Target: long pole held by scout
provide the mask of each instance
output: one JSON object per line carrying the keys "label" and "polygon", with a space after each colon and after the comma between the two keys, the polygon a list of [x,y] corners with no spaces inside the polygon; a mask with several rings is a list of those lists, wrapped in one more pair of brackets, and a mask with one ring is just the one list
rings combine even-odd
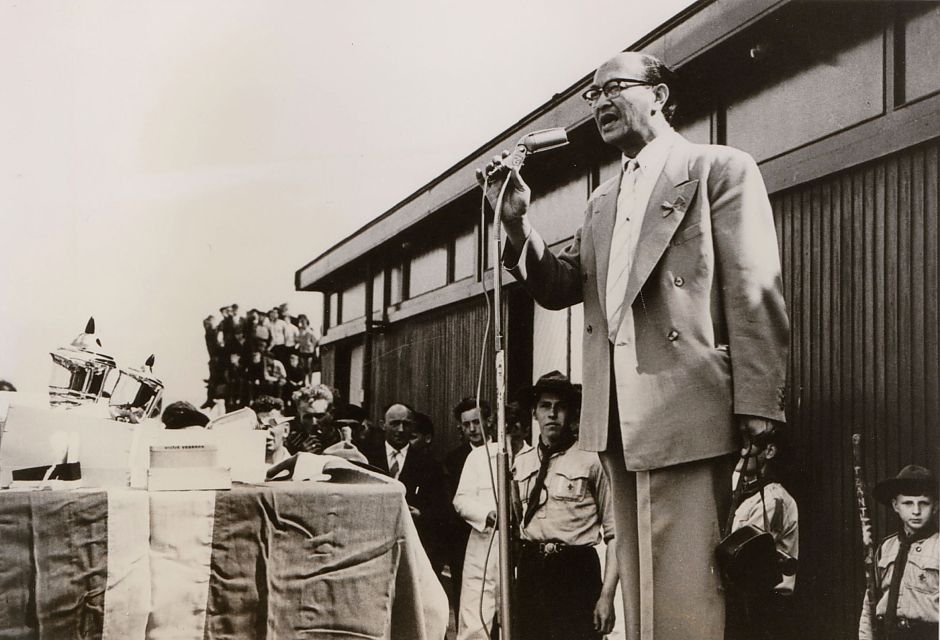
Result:
{"label": "long pole held by scout", "polygon": [[863,545],[863,556],[866,584],[868,594],[866,614],[869,618],[870,627],[875,640],[880,640],[876,618],[876,607],[881,595],[878,580],[871,520],[869,516],[869,510],[867,495],[867,487],[864,474],[862,449],[861,442],[862,438],[860,434],[852,434],[853,462],[856,499]]}

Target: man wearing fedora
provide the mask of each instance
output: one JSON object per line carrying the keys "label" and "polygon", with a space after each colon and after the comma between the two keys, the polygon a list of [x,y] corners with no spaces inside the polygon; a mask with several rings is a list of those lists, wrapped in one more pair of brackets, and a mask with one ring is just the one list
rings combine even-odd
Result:
{"label": "man wearing fedora", "polygon": [[[613,629],[617,571],[613,545],[614,525],[609,487],[597,454],[578,449],[570,424],[580,404],[580,390],[557,370],[541,377],[527,393],[533,416],[538,422],[540,431],[537,447],[521,450],[512,464],[515,516],[519,525],[520,537],[514,626],[520,638],[536,640],[582,640],[599,638]],[[602,582],[599,558],[594,547],[603,538],[608,544]]]}
{"label": "man wearing fedora", "polygon": [[859,640],[870,640],[874,637],[890,640],[935,640],[938,636],[938,599],[940,595],[938,584],[938,570],[940,566],[937,519],[937,479],[928,469],[915,465],[907,465],[895,477],[883,481],[874,487],[874,496],[882,503],[892,508],[900,520],[899,530],[882,541],[876,554],[877,576],[881,589],[881,594],[876,607],[877,624],[882,632],[875,636],[868,614],[870,594],[866,592],[859,624]]}

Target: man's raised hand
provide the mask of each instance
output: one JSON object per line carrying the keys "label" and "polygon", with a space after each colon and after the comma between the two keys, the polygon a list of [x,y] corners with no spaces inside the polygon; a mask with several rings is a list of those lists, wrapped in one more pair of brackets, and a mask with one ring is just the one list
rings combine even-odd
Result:
{"label": "man's raised hand", "polygon": [[492,209],[496,210],[500,191],[507,177],[509,181],[503,198],[502,209],[499,213],[508,237],[515,244],[524,243],[527,233],[525,215],[529,205],[531,196],[531,191],[520,175],[518,168],[511,169],[502,162],[511,153],[504,150],[501,156],[494,156],[490,162],[484,167],[476,170],[476,178],[478,183],[485,191],[487,199]]}

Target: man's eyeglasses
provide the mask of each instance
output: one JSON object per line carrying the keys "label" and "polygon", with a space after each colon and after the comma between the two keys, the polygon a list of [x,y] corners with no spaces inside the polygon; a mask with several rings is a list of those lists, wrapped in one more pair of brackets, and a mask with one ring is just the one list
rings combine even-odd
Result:
{"label": "man's eyeglasses", "polygon": [[609,98],[613,98],[620,94],[623,90],[635,86],[654,86],[653,83],[645,81],[633,79],[612,79],[604,83],[603,87],[592,86],[582,93],[582,98],[589,104],[593,105],[603,95]]}

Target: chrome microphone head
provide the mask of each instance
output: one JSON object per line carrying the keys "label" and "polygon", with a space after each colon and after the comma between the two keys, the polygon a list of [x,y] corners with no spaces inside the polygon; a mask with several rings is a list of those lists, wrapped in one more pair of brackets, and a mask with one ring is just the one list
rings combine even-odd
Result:
{"label": "chrome microphone head", "polygon": [[517,144],[524,147],[529,154],[536,153],[566,145],[568,141],[566,130],[560,127],[556,128],[542,130],[528,133],[521,138]]}

